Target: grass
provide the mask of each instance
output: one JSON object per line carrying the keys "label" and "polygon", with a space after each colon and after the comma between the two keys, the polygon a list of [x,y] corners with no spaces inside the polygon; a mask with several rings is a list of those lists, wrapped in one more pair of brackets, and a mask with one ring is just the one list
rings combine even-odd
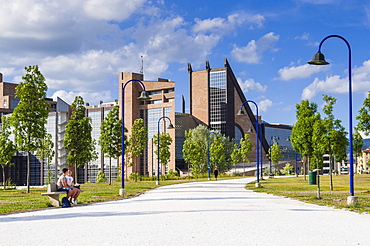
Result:
{"label": "grass", "polygon": [[247,184],[246,188],[257,192],[261,192],[273,194],[279,196],[283,196],[288,197],[305,202],[311,203],[324,206],[331,206],[336,208],[345,209],[361,213],[370,213],[370,175],[355,175],[354,180],[354,184],[355,194],[358,198],[358,204],[349,206],[347,204],[347,197],[350,196],[349,189],[349,176],[347,175],[333,176],[333,191],[330,190],[330,182],[329,175],[320,176],[320,200],[317,195],[318,185],[308,185],[308,175],[306,182],[303,177],[278,178],[261,180],[261,188],[255,188],[255,182]]}
{"label": "grass", "polygon": [[[6,214],[10,213],[41,209],[51,207],[48,196],[43,196],[40,194],[46,192],[46,187],[44,188],[31,188],[30,193],[26,193],[26,190],[18,190],[14,189],[8,190],[0,190],[0,214]],[[88,183],[81,185],[82,192],[78,200],[78,204],[85,204],[120,199],[124,199],[119,194],[119,190],[121,187],[121,182],[113,182],[112,185],[105,183]],[[125,198],[132,197],[152,189],[159,187],[156,183],[156,181],[140,181],[136,182],[132,181],[125,181],[125,185],[126,193]],[[182,183],[189,182],[206,181],[206,178],[201,178],[197,179],[164,180],[160,182],[160,186]],[[236,178],[234,177],[222,177],[219,179]]]}

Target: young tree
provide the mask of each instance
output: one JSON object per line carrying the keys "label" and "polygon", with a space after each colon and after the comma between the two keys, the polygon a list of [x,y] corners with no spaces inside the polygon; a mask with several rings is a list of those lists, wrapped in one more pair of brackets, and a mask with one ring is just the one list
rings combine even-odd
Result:
{"label": "young tree", "polygon": [[47,184],[51,184],[52,182],[52,171],[50,168],[50,163],[55,153],[54,149],[53,151],[54,145],[54,144],[51,139],[53,139],[52,138],[51,134],[47,133],[45,136],[45,137],[41,142],[41,144],[38,150],[37,149],[37,154],[42,161],[43,164],[46,164],[48,172],[47,173],[47,178],[46,182]]}
{"label": "young tree", "polygon": [[[241,150],[242,160],[244,164],[246,163],[250,164],[251,163],[248,157],[248,156],[252,150],[252,143],[250,139],[250,135],[249,134],[245,134],[243,138],[240,141],[240,146]],[[245,169],[245,164],[244,167]]]}
{"label": "young tree", "polygon": [[369,136],[370,132],[370,90],[368,93],[368,97],[364,100],[363,105],[364,106],[360,108],[359,113],[356,117],[356,118],[358,121],[356,128],[357,131],[361,131],[367,136]]}
{"label": "young tree", "polygon": [[[275,143],[270,147],[270,149],[267,154],[269,158],[273,164],[278,164],[279,161],[282,157],[282,152],[281,152],[279,144],[277,142],[273,142]],[[275,169],[276,171],[276,168]]]}
{"label": "young tree", "polygon": [[[130,166],[134,166],[134,158],[138,157],[141,155],[145,148],[148,140],[148,133],[147,129],[144,124],[144,120],[140,118],[135,120],[133,125],[131,129],[131,135],[128,137],[127,142],[127,146],[125,152],[125,153],[127,157],[126,159]],[[127,178],[127,171],[126,173],[126,180]],[[126,171],[127,169],[127,163],[126,165]],[[134,169],[137,171],[138,168]]]}
{"label": "young tree", "polygon": [[225,162],[225,148],[224,144],[223,144],[220,136],[219,136],[211,143],[210,148],[210,160],[211,170],[212,170],[217,166],[220,172],[221,173],[225,172],[223,165]]}
{"label": "young tree", "polygon": [[[160,160],[159,160],[162,166],[166,166],[170,158],[171,154],[169,148],[172,142],[172,138],[171,138],[169,133],[163,133],[160,133],[159,146],[159,156]],[[155,135],[154,138],[154,143],[158,143],[158,135]],[[158,157],[158,146],[157,148],[154,152]]]}
{"label": "young tree", "polygon": [[296,115],[297,121],[292,128],[292,132],[290,136],[290,140],[295,151],[301,154],[304,158],[304,168],[303,166],[304,174],[304,178],[306,181],[306,171],[307,163],[309,163],[310,156],[312,156],[313,152],[313,145],[312,140],[313,128],[314,122],[320,117],[317,113],[317,104],[311,103],[307,100],[303,100],[301,103],[296,105]]}
{"label": "young tree", "polygon": [[[234,149],[231,155],[231,159],[233,164],[235,168],[235,174],[236,172],[236,165],[241,162],[243,161],[242,156],[241,148],[236,144],[234,144]],[[245,171],[244,169],[243,176]]]}
{"label": "young tree", "polygon": [[221,173],[223,173],[231,169],[232,167],[232,160],[231,156],[233,152],[235,143],[234,139],[230,140],[230,138],[224,136],[219,140],[221,140],[223,147],[224,151],[223,152],[224,158],[222,163],[219,167],[220,174]]}
{"label": "young tree", "polygon": [[20,100],[18,105],[14,110],[10,119],[11,124],[14,128],[14,133],[16,137],[16,142],[18,150],[25,151],[27,154],[27,193],[30,193],[30,152],[36,151],[41,145],[41,141],[45,138],[46,132],[46,125],[49,109],[48,111],[49,104],[45,101],[46,97],[47,86],[45,82],[45,78],[39,70],[37,65],[25,67],[26,73],[22,78],[23,80],[16,88],[16,97]]}
{"label": "young tree", "polygon": [[9,137],[10,137],[11,133],[10,128],[9,121],[4,115],[2,118],[2,122],[0,134],[0,164],[2,165],[3,169],[3,179],[4,191],[6,188],[6,182],[5,167],[8,166],[12,166],[11,160],[16,150],[15,146]]}
{"label": "young tree", "polygon": [[99,140],[99,144],[104,155],[109,158],[109,185],[111,185],[112,180],[112,176],[111,159],[113,158],[117,159],[121,155],[122,147],[122,121],[119,117],[119,106],[116,104],[104,120],[100,127],[101,133]]}
{"label": "young tree", "polygon": [[92,134],[91,118],[85,116],[85,110],[84,101],[81,96],[76,96],[71,106],[72,110],[71,117],[66,126],[66,130],[64,138],[64,147],[68,153],[67,158],[68,164],[74,166],[76,170],[74,171],[76,183],[77,181],[77,168],[82,166],[93,160],[97,159],[98,155],[95,149],[95,139],[93,139]]}
{"label": "young tree", "polygon": [[361,134],[357,131],[356,130],[353,134],[353,151],[355,155],[356,158],[360,157],[362,153],[363,141]]}
{"label": "young tree", "polygon": [[191,173],[196,175],[196,177],[201,173],[206,172],[207,168],[207,161],[208,157],[207,148],[208,144],[207,143],[207,136],[209,131],[206,127],[202,125],[198,125],[196,128],[185,131],[185,135],[186,139],[183,146],[183,155],[185,162],[191,165],[189,169]]}

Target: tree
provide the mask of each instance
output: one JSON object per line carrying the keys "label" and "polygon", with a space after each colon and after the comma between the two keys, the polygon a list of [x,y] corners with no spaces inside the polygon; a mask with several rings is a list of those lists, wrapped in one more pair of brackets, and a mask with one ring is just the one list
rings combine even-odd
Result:
{"label": "tree", "polygon": [[92,138],[92,133],[91,118],[85,116],[85,110],[84,101],[81,96],[76,96],[71,106],[72,111],[71,118],[68,122],[66,126],[66,130],[64,138],[64,147],[68,153],[67,158],[68,164],[74,166],[76,170],[75,172],[75,179],[77,183],[77,168],[81,167],[91,161],[97,159],[98,155],[95,149],[95,139]]}
{"label": "tree", "polygon": [[[159,160],[162,166],[168,165],[167,164],[171,155],[169,148],[172,142],[172,138],[171,138],[169,133],[160,133],[159,146]],[[158,135],[155,135],[154,138],[154,143],[158,143]],[[157,148],[154,152],[158,157],[158,146]]]}
{"label": "tree", "polygon": [[[140,118],[135,120],[133,126],[132,124],[131,133],[127,140],[127,144],[125,152],[125,154],[127,157],[126,167],[127,167],[127,161],[131,167],[134,165],[134,158],[139,157],[143,152],[146,146],[148,139],[148,133],[147,129],[144,124],[144,120]],[[127,171],[126,173],[126,181],[127,179]],[[135,168],[136,172],[138,168]]]}
{"label": "tree", "polygon": [[27,193],[30,193],[30,152],[36,151],[41,145],[41,141],[45,138],[46,132],[46,128],[45,126],[47,121],[49,104],[45,101],[46,97],[47,86],[45,82],[45,78],[39,70],[37,65],[25,67],[26,73],[22,78],[23,80],[16,88],[16,97],[19,98],[19,103],[14,110],[10,119],[11,124],[14,128],[14,133],[16,137],[16,142],[18,150],[25,151],[27,154]]}
{"label": "tree", "polygon": [[[245,134],[243,138],[240,140],[240,144],[242,159],[243,163],[247,163],[249,164],[251,163],[248,157],[248,156],[252,150],[252,143],[250,139],[250,135],[249,134]],[[244,167],[245,169],[245,164]]]}
{"label": "tree", "polygon": [[[314,123],[312,140],[313,148],[313,159],[315,160],[317,169],[323,169],[323,154],[329,154],[330,170],[330,189],[333,190],[332,173],[332,166],[331,164],[334,156],[339,161],[346,158],[346,149],[348,142],[346,135],[345,129],[341,124],[340,120],[336,119],[333,113],[334,105],[336,102],[336,98],[327,95],[323,95],[323,99],[325,102],[323,109],[323,111],[326,116],[322,120],[319,116],[315,123]],[[315,169],[315,166],[311,164],[311,169]]]}
{"label": "tree", "polygon": [[37,154],[41,160],[43,164],[46,164],[48,172],[47,173],[47,178],[46,182],[47,184],[51,184],[52,182],[52,171],[50,167],[50,163],[55,153],[54,149],[53,151],[54,145],[54,144],[51,139],[53,139],[52,138],[51,134],[47,133],[44,139],[42,139],[41,144],[38,150],[37,149]]}
{"label": "tree", "polygon": [[363,105],[364,106],[360,108],[359,113],[356,117],[356,118],[358,121],[356,128],[357,131],[362,131],[367,137],[370,133],[370,90],[368,93],[368,97],[364,100]]}
{"label": "tree", "polygon": [[223,147],[223,154],[224,156],[223,161],[219,167],[220,174],[230,170],[232,167],[232,160],[231,156],[234,149],[234,145],[235,143],[234,139],[230,140],[230,138],[223,136],[222,136],[220,140],[221,140]]}
{"label": "tree", "polygon": [[99,144],[104,155],[109,158],[109,185],[111,185],[112,180],[112,176],[111,159],[113,158],[117,159],[121,155],[122,149],[122,121],[119,117],[119,107],[117,103],[104,119],[100,127],[101,133],[99,140]]}
{"label": "tree", "polygon": [[[236,165],[241,162],[243,161],[241,149],[237,144],[234,144],[234,149],[231,155],[231,159],[233,164],[234,164],[235,170],[235,174],[236,172]],[[244,175],[244,172],[243,173]]]}
{"label": "tree", "polygon": [[356,158],[360,157],[362,153],[363,141],[361,134],[357,131],[356,130],[353,134],[353,151],[355,155]]}
{"label": "tree", "polygon": [[6,188],[6,180],[5,167],[8,166],[12,166],[11,160],[16,150],[15,146],[11,140],[10,137],[11,133],[10,128],[9,121],[4,115],[2,118],[2,122],[0,134],[0,164],[2,165],[3,169],[3,179],[4,191]]}
{"label": "tree", "polygon": [[220,137],[216,137],[216,138],[210,145],[210,167],[212,171],[216,166],[217,166],[220,172],[224,172],[223,164],[225,163],[225,153],[224,155],[225,150],[225,146],[224,146]]}
{"label": "tree", "polygon": [[[273,142],[275,143],[270,147],[270,149],[267,154],[269,159],[270,159],[273,164],[278,164],[279,161],[282,157],[282,152],[281,152],[279,144],[277,142]],[[276,171],[276,168],[275,169]]]}
{"label": "tree", "polygon": [[310,157],[313,153],[313,146],[312,139],[314,122],[321,117],[317,113],[317,104],[311,103],[307,100],[303,100],[301,103],[296,105],[296,116],[297,122],[293,125],[292,130],[290,137],[291,142],[293,147],[295,151],[301,154],[304,158],[304,168],[303,166],[304,174],[304,179],[306,179],[306,167],[309,162]]}
{"label": "tree", "polygon": [[185,131],[185,136],[186,140],[184,141],[183,150],[183,157],[186,163],[190,165],[189,169],[191,173],[196,175],[197,178],[200,173],[204,173],[207,169],[207,161],[208,157],[207,152],[208,148],[207,139],[207,135],[210,131],[206,127],[202,125],[198,125],[196,128]]}

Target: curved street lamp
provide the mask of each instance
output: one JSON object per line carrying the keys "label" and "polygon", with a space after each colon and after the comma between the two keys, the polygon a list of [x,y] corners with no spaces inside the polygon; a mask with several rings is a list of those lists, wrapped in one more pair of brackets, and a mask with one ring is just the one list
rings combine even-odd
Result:
{"label": "curved street lamp", "polygon": [[352,80],[351,75],[352,77],[351,70],[351,48],[349,43],[346,39],[341,36],[337,35],[329,35],[322,40],[319,45],[318,51],[308,63],[312,65],[325,65],[329,64],[325,59],[324,55],[321,52],[321,47],[324,42],[328,39],[333,37],[338,38],[344,41],[346,44],[348,48],[349,54],[348,66],[349,78],[349,141],[350,149],[349,147],[350,169],[350,193],[351,197],[348,197],[348,203],[352,204],[357,202],[357,197],[354,197],[354,177],[353,154],[353,143],[352,145],[353,140],[352,131],[353,131],[352,126]]}
{"label": "curved street lamp", "polygon": [[124,175],[125,171],[124,173],[125,157],[124,159],[125,151],[125,145],[124,132],[125,126],[124,103],[124,91],[128,83],[135,81],[138,82],[141,86],[143,90],[141,93],[140,97],[138,97],[138,99],[143,100],[150,100],[151,98],[145,88],[145,86],[143,82],[139,80],[135,79],[131,79],[124,84],[123,85],[121,89],[122,98],[121,103],[121,109],[122,117],[121,115],[122,123],[122,128],[121,132],[122,136],[121,142],[122,140],[122,153],[121,151],[122,157],[122,161],[121,184],[121,188],[119,192],[120,196],[124,196],[125,192]]}
{"label": "curved street lamp", "polygon": [[261,147],[261,173],[262,171],[262,131],[260,123],[258,121],[258,106],[255,102],[251,100],[246,100],[248,101],[243,102],[237,114],[237,115],[242,116],[246,115],[245,114],[243,110],[243,107],[245,104],[250,102],[254,104],[256,108],[256,121],[251,124],[256,124],[255,129],[256,127],[256,178],[257,180],[256,187],[260,187],[259,178],[259,148],[258,139],[260,139]]}
{"label": "curved street lamp", "polygon": [[157,134],[158,144],[157,149],[158,147],[157,161],[158,159],[157,176],[157,180],[156,184],[159,185],[160,183],[160,122],[163,118],[163,120],[168,119],[170,122],[169,127],[168,125],[167,129],[174,129],[174,127],[172,123],[170,118],[166,116],[163,116],[159,118],[158,123],[158,130]]}

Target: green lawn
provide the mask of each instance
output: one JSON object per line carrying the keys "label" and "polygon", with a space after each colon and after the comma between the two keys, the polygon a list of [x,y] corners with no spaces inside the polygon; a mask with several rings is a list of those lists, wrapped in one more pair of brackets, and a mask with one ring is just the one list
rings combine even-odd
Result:
{"label": "green lawn", "polygon": [[308,175],[306,181],[301,177],[281,178],[265,179],[260,182],[262,187],[258,188],[255,187],[255,182],[249,183],[246,187],[257,192],[261,192],[273,194],[275,195],[288,197],[302,201],[315,204],[340,208],[344,208],[352,211],[370,213],[370,175],[363,174],[365,175],[355,175],[354,180],[355,196],[358,196],[358,204],[350,206],[347,205],[347,197],[350,195],[349,190],[349,176],[347,175],[333,176],[333,191],[330,190],[330,182],[329,175],[320,176],[320,195],[321,199],[317,198],[318,185],[308,185]]}

